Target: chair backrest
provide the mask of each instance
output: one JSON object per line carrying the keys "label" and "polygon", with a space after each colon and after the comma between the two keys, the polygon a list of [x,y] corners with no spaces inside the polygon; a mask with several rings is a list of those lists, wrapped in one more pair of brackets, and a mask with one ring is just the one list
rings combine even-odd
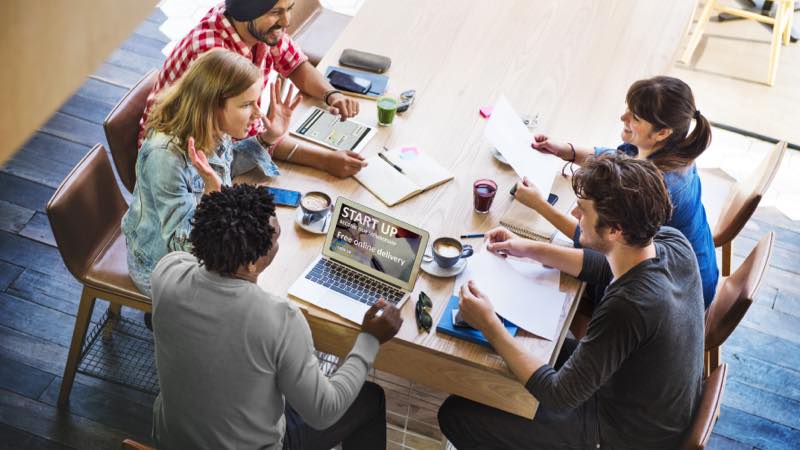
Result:
{"label": "chair backrest", "polygon": [[321,10],[321,6],[319,0],[296,0],[293,7],[291,21],[287,31],[289,35],[294,37],[298,31],[302,29],[305,24],[311,20]]}
{"label": "chair backrest", "polygon": [[154,448],[140,443],[130,439],[127,439],[122,442],[121,449],[124,450],[154,450]]}
{"label": "chair backrest", "polygon": [[752,303],[761,282],[765,274],[770,261],[775,238],[774,232],[770,232],[762,238],[735,272],[730,276],[722,280],[714,300],[709,307],[705,319],[705,349],[712,349],[720,346],[735,329]]}
{"label": "chair backrest", "polygon": [[103,125],[110,150],[120,179],[127,190],[132,192],[136,181],[135,166],[138,153],[138,136],[140,128],[140,121],[146,105],[146,100],[156,81],[158,72],[155,68],[149,72],[122,98],[105,119]]}
{"label": "chair backrest", "polygon": [[692,424],[685,437],[681,450],[701,450],[705,448],[712,433],[713,428],[721,402],[727,375],[727,364],[722,364],[714,370],[711,374],[704,382],[702,397],[695,413]]}
{"label": "chair backrest", "polygon": [[787,148],[787,142],[781,140],[767,156],[753,173],[745,179],[735,184],[721,210],[719,218],[713,230],[713,237],[715,246],[720,247],[733,240],[752,216],[779,169],[782,160]]}
{"label": "chair backrest", "polygon": [[117,184],[109,159],[103,146],[97,143],[84,157],[65,178],[48,203],[46,208],[50,224],[59,250],[66,266],[77,279],[83,281],[86,272],[97,256],[115,236],[120,227],[121,219],[128,207]]}

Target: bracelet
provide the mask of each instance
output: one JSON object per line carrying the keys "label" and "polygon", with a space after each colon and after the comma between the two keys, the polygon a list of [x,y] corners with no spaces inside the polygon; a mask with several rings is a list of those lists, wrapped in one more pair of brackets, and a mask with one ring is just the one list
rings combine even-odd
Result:
{"label": "bracelet", "polygon": [[331,89],[331,90],[326,91],[323,97],[323,101],[326,105],[330,106],[328,102],[329,97],[334,94],[341,94],[341,91],[335,89]]}
{"label": "bracelet", "polygon": [[286,161],[292,160],[291,159],[292,157],[298,148],[299,144],[295,143],[293,147],[288,154],[285,160]]}
{"label": "bracelet", "polygon": [[263,148],[271,155],[276,147],[282,142],[286,135],[285,134],[276,139],[272,144],[268,143],[263,139],[260,134],[256,134],[256,139]]}
{"label": "bracelet", "polygon": [[566,143],[570,146],[572,152],[572,156],[571,160],[568,161],[570,162],[575,162],[576,158],[576,151],[572,143]]}

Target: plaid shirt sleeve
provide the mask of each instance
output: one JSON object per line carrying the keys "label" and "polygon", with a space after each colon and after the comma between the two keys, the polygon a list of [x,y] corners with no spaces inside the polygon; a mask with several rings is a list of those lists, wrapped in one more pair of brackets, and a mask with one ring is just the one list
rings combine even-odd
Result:
{"label": "plaid shirt sleeve", "polygon": [[288,34],[284,34],[278,45],[270,48],[271,57],[272,55],[273,66],[278,73],[285,77],[289,77],[294,70],[304,62],[309,59],[294,42]]}

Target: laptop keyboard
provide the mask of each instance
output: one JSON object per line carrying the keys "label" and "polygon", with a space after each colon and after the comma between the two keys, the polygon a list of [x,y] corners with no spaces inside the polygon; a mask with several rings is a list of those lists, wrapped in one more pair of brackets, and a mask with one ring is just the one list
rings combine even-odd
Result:
{"label": "laptop keyboard", "polygon": [[308,273],[305,278],[338,292],[367,305],[373,305],[381,296],[387,301],[397,305],[405,294],[403,291],[332,260],[321,258]]}

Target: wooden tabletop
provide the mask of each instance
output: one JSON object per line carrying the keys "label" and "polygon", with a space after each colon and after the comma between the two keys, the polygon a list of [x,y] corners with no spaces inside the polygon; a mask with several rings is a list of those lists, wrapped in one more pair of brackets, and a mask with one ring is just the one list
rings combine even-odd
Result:
{"label": "wooden tabletop", "polygon": [[[486,121],[477,112],[504,93],[519,114],[540,115],[537,130],[578,145],[617,145],[627,86],[637,79],[665,72],[677,49],[690,18],[694,2],[622,1],[595,2],[590,0],[554,1],[506,0],[501,3],[482,0],[368,0],[319,65],[320,70],[336,63],[343,48],[354,48],[391,57],[389,92],[396,94],[415,88],[418,97],[409,111],[397,117],[392,127],[382,128],[362,153],[369,158],[384,146],[415,145],[454,173],[455,179],[389,209],[352,178],[340,180],[318,171],[286,163],[281,164],[282,176],[269,181],[270,185],[301,191],[322,190],[334,196],[341,195],[428,230],[432,239],[494,228],[512,198],[506,194],[517,179],[512,169],[494,160],[483,134]],[[418,333],[414,317],[414,302],[422,289],[434,300],[433,317],[436,324],[453,288],[453,279],[437,279],[421,272],[411,299],[401,311],[405,322],[397,336],[382,348],[375,366],[405,378],[532,418],[537,403],[507,370],[501,358],[489,349],[436,333]],[[277,214],[282,227],[278,255],[258,281],[263,288],[285,296],[290,285],[320,252],[325,237],[309,234],[294,224],[295,210],[280,208]],[[344,355],[349,351],[358,327],[316,307],[304,305],[318,350]],[[525,334],[517,338],[530,352],[553,362],[572,314],[580,283],[562,274],[561,291],[566,300],[561,319],[562,338],[550,341]],[[492,178],[500,185],[489,215],[477,215],[472,210],[472,183],[479,178]],[[375,102],[361,99],[360,121],[375,125],[377,117]],[[294,113],[299,117],[310,102]]]}

